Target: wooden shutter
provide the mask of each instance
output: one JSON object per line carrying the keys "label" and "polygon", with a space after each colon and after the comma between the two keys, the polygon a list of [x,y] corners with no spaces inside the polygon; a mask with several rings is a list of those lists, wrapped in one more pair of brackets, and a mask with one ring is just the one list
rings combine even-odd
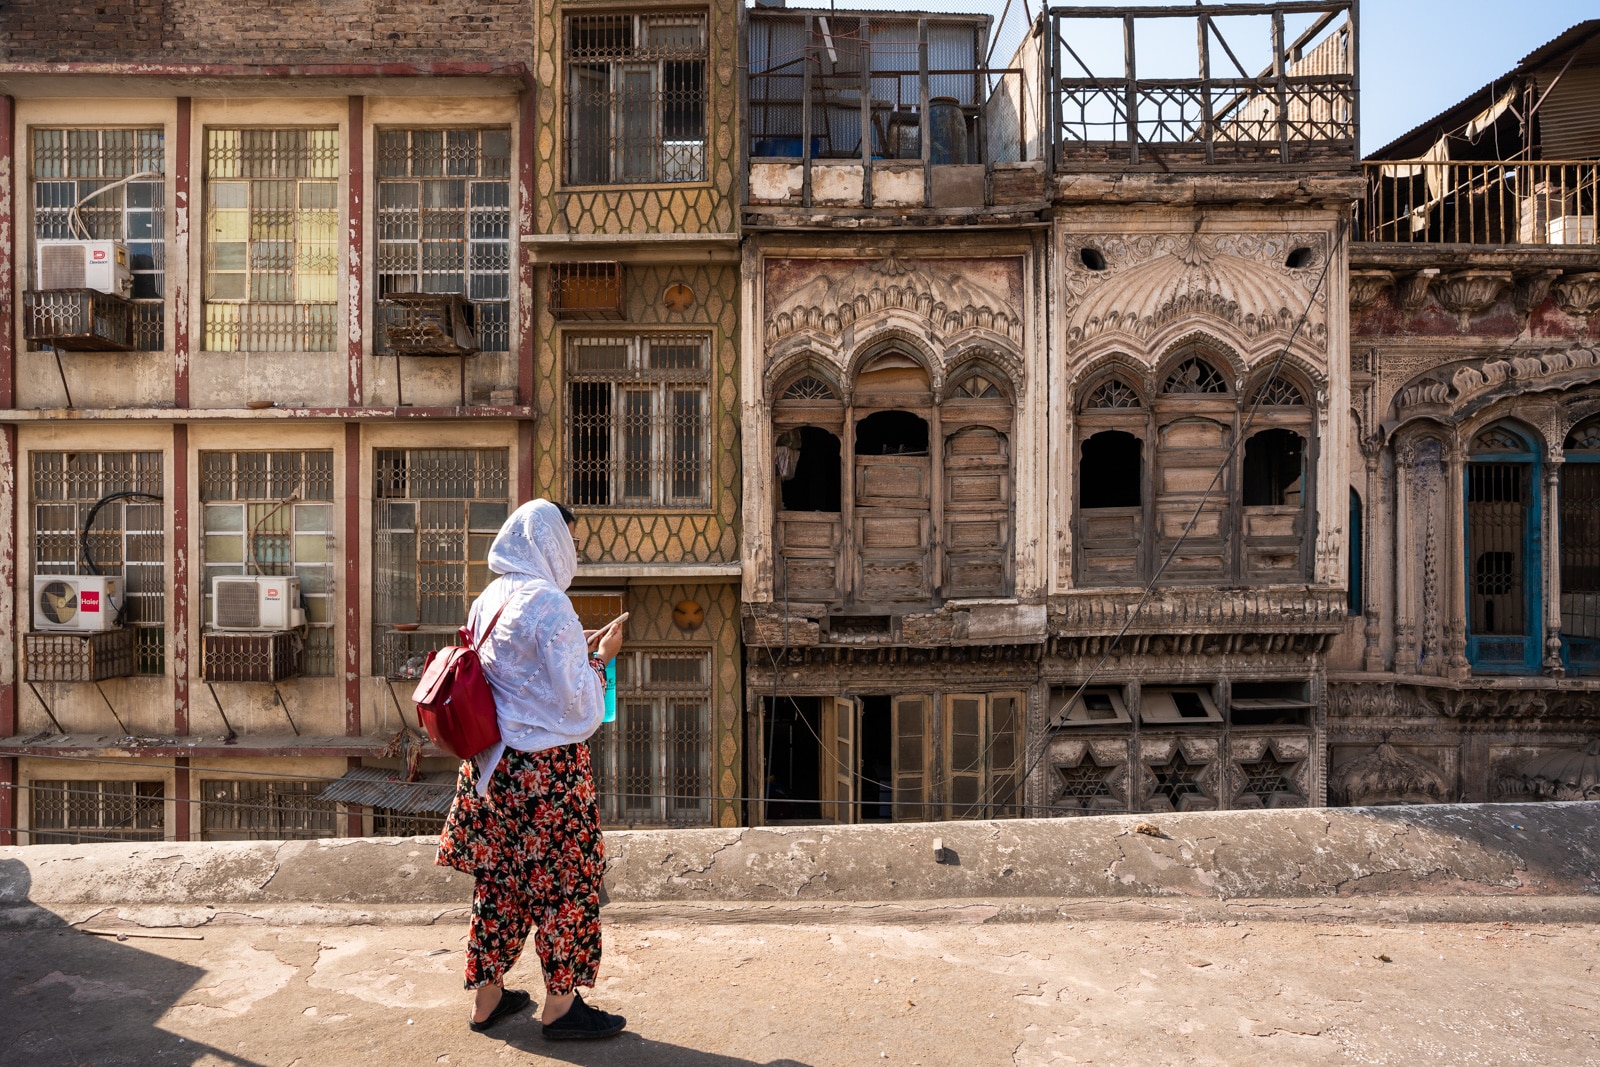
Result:
{"label": "wooden shutter", "polygon": [[946,755],[949,769],[948,780],[949,818],[960,819],[982,818],[983,814],[985,729],[985,698],[981,695],[953,694],[946,697],[945,713],[946,735]]}
{"label": "wooden shutter", "polygon": [[[839,823],[852,823],[857,821],[856,787],[857,777],[857,739],[859,731],[860,706],[857,700],[836,697],[833,710],[834,728],[834,758],[825,761],[831,768],[834,785],[835,821]],[[823,780],[829,780],[826,773]]]}
{"label": "wooden shutter", "polygon": [[928,744],[930,699],[925,696],[899,696],[894,699],[892,710],[892,729],[894,741],[893,764],[893,816],[896,821],[921,821],[926,819]]}
{"label": "wooden shutter", "polygon": [[[1227,520],[1231,475],[1216,478],[1216,470],[1228,459],[1233,429],[1219,420],[1200,417],[1184,417],[1161,426],[1158,436],[1155,496],[1157,537],[1156,548],[1158,566],[1183,537],[1183,542],[1165,573],[1167,580],[1215,580],[1231,572]],[[1188,538],[1183,536],[1199,505],[1199,515]]]}
{"label": "wooden shutter", "polygon": [[971,427],[946,438],[944,462],[945,489],[944,502],[944,594],[949,597],[1002,596],[1010,593],[1010,567],[1012,510],[1009,448],[1006,436],[990,427]]}
{"label": "wooden shutter", "polygon": [[1022,693],[997,693],[989,696],[988,787],[989,818],[1015,817],[1023,814],[1023,799],[1020,778],[1025,701]]}

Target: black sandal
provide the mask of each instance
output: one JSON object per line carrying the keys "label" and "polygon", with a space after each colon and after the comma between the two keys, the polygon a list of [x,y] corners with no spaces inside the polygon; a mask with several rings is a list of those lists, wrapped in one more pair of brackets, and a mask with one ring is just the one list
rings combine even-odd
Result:
{"label": "black sandal", "polygon": [[524,990],[503,989],[501,998],[489,1015],[483,1021],[469,1021],[469,1028],[474,1032],[481,1033],[487,1031],[505,1017],[517,1013],[530,1006],[532,1002],[531,996]]}
{"label": "black sandal", "polygon": [[547,1040],[589,1040],[611,1037],[621,1032],[626,1027],[626,1020],[623,1016],[603,1011],[586,1004],[580,994],[575,994],[573,1004],[567,1013],[553,1023],[543,1024],[542,1029],[543,1037]]}

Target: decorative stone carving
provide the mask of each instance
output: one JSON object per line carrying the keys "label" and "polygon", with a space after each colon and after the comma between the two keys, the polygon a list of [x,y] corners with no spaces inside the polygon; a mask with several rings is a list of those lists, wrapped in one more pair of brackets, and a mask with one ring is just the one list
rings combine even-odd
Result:
{"label": "decorative stone carving", "polygon": [[1513,275],[1507,271],[1465,270],[1441,276],[1433,285],[1434,298],[1448,310],[1457,314],[1461,330],[1469,328],[1471,315],[1489,308],[1502,296],[1513,281]]}
{"label": "decorative stone carving", "polygon": [[1600,799],[1600,739],[1585,746],[1561,749],[1528,759],[1519,774],[1504,777],[1495,783],[1497,798],[1502,800],[1531,799],[1562,801],[1579,801]]}
{"label": "decorative stone carving", "polygon": [[1566,275],[1551,287],[1558,307],[1567,314],[1580,318],[1586,329],[1588,317],[1600,309],[1600,271]]}
{"label": "decorative stone carving", "polygon": [[1381,294],[1394,286],[1395,276],[1393,272],[1385,270],[1366,269],[1349,271],[1349,294],[1351,309],[1358,314],[1373,305]]}
{"label": "decorative stone carving", "polygon": [[1496,390],[1523,392],[1562,388],[1575,384],[1586,384],[1592,380],[1594,368],[1600,367],[1600,348],[1578,348],[1548,352],[1541,356],[1525,355],[1487,360],[1480,364],[1460,365],[1444,380],[1433,375],[1423,377],[1399,390],[1394,400],[1397,411],[1433,407],[1456,409]]}
{"label": "decorative stone carving", "polygon": [[1512,292],[1512,304],[1519,317],[1524,320],[1548,298],[1552,285],[1561,273],[1557,268],[1516,274]]}
{"label": "decorative stone carving", "polygon": [[1439,274],[1438,268],[1426,268],[1397,278],[1395,285],[1395,292],[1400,309],[1407,314],[1415,313],[1424,303],[1434,280]]}
{"label": "decorative stone carving", "polygon": [[[1311,247],[1314,263],[1326,256],[1327,234],[1174,234],[1133,236],[1116,234],[1073,237],[1066,248],[1066,340],[1075,344],[1112,332],[1143,340],[1170,323],[1200,315],[1224,320],[1249,338],[1291,333],[1303,313],[1307,319],[1298,336],[1321,349],[1327,340],[1325,291],[1318,288],[1320,270],[1287,268],[1284,261],[1292,248]],[[1089,270],[1079,252],[1090,246],[1104,258],[1105,270]]]}
{"label": "decorative stone carving", "polygon": [[1334,769],[1329,778],[1330,799],[1339,805],[1366,806],[1444,803],[1453,798],[1454,791],[1439,772],[1420,760],[1399,751],[1386,741],[1369,753],[1346,762]]}
{"label": "decorative stone carving", "polygon": [[1015,257],[991,259],[900,259],[891,254],[879,260],[774,259],[767,264],[766,291],[768,344],[801,330],[814,330],[837,337],[849,325],[886,309],[901,309],[925,320],[934,333],[949,336],[975,328],[988,331],[1021,345],[1023,322],[1022,261]]}

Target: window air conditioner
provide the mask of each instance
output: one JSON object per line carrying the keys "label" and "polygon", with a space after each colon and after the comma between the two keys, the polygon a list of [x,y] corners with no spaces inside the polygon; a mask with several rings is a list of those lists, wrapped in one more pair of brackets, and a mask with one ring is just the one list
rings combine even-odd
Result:
{"label": "window air conditioner", "polygon": [[132,277],[126,245],[121,242],[106,240],[38,240],[37,245],[37,266],[38,288],[42,290],[92,289],[126,298],[131,297]]}
{"label": "window air conditioner", "polygon": [[117,629],[117,616],[123,604],[123,579],[119,577],[87,575],[48,575],[34,577],[33,594],[34,628],[39,631],[96,632]]}
{"label": "window air conditioner", "polygon": [[280,631],[298,628],[307,624],[301,603],[300,580],[294,577],[232,576],[213,578],[212,629],[220,631]]}

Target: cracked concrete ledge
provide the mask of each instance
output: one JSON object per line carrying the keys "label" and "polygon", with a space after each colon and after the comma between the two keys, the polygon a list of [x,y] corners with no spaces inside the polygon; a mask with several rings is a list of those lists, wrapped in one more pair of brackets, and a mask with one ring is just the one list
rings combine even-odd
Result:
{"label": "cracked concrete ledge", "polygon": [[[1364,809],[1285,810],[956,823],[608,832],[608,916],[737,913],[739,921],[831,921],[970,922],[1089,917],[1170,918],[1508,918],[1593,918],[1600,914],[1600,803],[1419,806]],[[434,866],[430,839],[335,839],[297,842],[153,843],[0,848],[0,926],[30,925],[40,908],[78,923],[113,908],[119,921],[184,926],[214,922],[407,924],[462,921],[471,888],[466,876]],[[1142,824],[1158,827],[1159,836],[1135,830]],[[943,846],[945,863],[935,859],[935,840]]]}

